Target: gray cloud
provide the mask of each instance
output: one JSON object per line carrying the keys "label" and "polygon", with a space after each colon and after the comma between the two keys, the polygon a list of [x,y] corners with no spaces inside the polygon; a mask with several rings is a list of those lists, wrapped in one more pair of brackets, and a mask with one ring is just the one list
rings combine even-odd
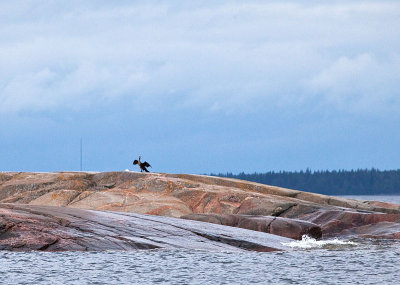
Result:
{"label": "gray cloud", "polygon": [[134,108],[161,108],[166,105],[176,108],[201,108],[205,110],[230,112],[262,110],[269,108],[287,109],[305,107],[310,102],[320,101],[332,108],[349,112],[399,112],[400,36],[400,4],[395,1],[337,1],[329,3],[305,4],[298,2],[282,2],[246,1],[240,2],[220,1],[210,5],[180,4],[173,1],[161,2],[119,2],[107,3],[56,1],[37,7],[35,2],[15,1],[1,7],[0,52],[0,112],[43,111],[59,109],[71,109],[78,110],[122,99]]}
{"label": "gray cloud", "polygon": [[380,60],[375,56],[367,53],[363,53],[353,58],[341,57],[324,69],[311,80],[310,85],[313,92],[318,96],[322,96],[326,104],[332,104],[339,109],[352,112],[397,112],[400,102],[400,93],[398,89],[398,82],[400,82],[400,58],[397,56],[391,57],[387,60]]}

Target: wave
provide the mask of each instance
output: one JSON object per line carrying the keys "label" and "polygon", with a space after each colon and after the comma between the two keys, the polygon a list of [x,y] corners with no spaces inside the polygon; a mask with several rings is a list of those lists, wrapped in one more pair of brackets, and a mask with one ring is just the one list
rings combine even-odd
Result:
{"label": "wave", "polygon": [[350,241],[346,241],[340,240],[336,238],[331,240],[317,240],[307,235],[303,235],[301,240],[298,240],[286,243],[282,243],[282,245],[288,246],[292,248],[300,248],[304,249],[317,248],[322,248],[328,246],[333,246],[337,245],[341,246],[344,245],[344,246],[349,245],[353,246],[357,245],[357,243]]}

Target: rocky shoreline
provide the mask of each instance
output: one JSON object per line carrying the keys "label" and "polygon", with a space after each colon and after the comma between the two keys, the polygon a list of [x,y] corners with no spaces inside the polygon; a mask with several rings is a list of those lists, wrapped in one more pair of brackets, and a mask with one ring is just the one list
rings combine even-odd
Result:
{"label": "rocky shoreline", "polygon": [[2,172],[0,176],[0,249],[11,250],[126,250],[160,248],[179,248],[213,250],[255,250],[259,251],[288,250],[282,243],[299,238],[304,234],[317,238],[342,237],[400,239],[400,205],[373,201],[361,201],[327,196],[233,179],[197,175],[129,172],[74,172],[34,173]]}
{"label": "rocky shoreline", "polygon": [[201,222],[167,217],[118,212],[98,211],[61,207],[7,204],[0,204],[0,250],[24,251],[31,250],[54,251],[92,251],[115,250],[164,249],[180,248],[194,250],[225,251],[235,251],[248,250],[265,252],[289,249],[281,243],[291,241],[286,238],[254,231],[210,224],[206,226]]}

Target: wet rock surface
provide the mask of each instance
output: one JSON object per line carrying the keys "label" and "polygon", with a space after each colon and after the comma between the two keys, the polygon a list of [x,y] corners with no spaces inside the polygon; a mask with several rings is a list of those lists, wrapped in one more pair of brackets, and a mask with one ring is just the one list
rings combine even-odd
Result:
{"label": "wet rock surface", "polygon": [[253,231],[228,227],[206,223],[166,217],[143,215],[131,213],[107,212],[59,207],[6,204],[0,204],[0,249],[16,251],[34,250],[53,251],[64,251],[68,250],[77,251],[126,250],[169,248],[179,248],[201,250],[211,250],[218,251],[225,250],[234,251],[249,250],[265,252],[288,249],[281,243],[291,241],[282,237]]}
{"label": "wet rock surface", "polygon": [[323,238],[339,236],[386,238],[400,239],[400,205],[373,201],[361,201],[328,196],[233,179],[197,175],[129,172],[106,172],[102,173],[86,172],[28,173],[0,173],[0,203],[11,203],[15,205],[34,205],[38,206],[47,205],[78,209],[88,209],[100,211],[111,211],[173,217],[192,217],[192,219],[270,233],[277,235],[298,239],[304,231],[318,237],[320,228]]}
{"label": "wet rock surface", "polygon": [[[320,225],[323,233],[324,237],[349,236],[368,238],[372,236],[375,238],[389,238],[400,239],[400,214],[388,214],[377,212],[356,211],[349,209],[318,209],[320,210],[301,216],[302,219]],[[386,231],[383,225],[386,225]]]}
{"label": "wet rock surface", "polygon": [[318,239],[322,237],[322,232],[320,227],[313,223],[300,220],[268,216],[235,215],[201,214],[193,214],[189,215],[183,216],[181,218],[185,219],[201,221],[235,227],[243,228],[251,230],[258,231],[300,240],[304,234],[314,238]]}

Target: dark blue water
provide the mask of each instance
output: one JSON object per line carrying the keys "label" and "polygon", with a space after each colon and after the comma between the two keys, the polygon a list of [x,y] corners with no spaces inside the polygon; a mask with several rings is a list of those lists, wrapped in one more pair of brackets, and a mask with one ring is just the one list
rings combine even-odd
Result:
{"label": "dark blue water", "polygon": [[400,284],[400,241],[386,240],[340,240],[324,241],[304,240],[304,241],[292,243],[293,251],[268,253],[244,252],[213,252],[178,250],[159,250],[128,252],[61,252],[57,253],[35,252],[0,252],[0,284]]}

